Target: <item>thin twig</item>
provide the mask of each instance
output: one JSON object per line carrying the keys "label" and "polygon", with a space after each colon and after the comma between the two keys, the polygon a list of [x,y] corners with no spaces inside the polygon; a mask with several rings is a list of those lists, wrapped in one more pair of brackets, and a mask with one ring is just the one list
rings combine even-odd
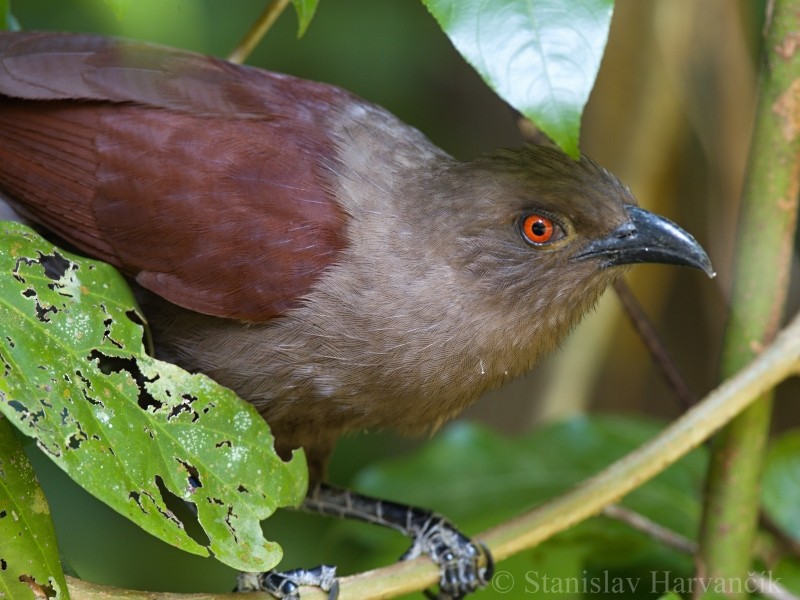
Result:
{"label": "thin twig", "polygon": [[280,15],[289,4],[290,0],[272,0],[263,12],[228,57],[228,61],[238,64],[242,64],[246,60]]}
{"label": "thin twig", "polygon": [[624,280],[619,279],[614,283],[614,288],[630,320],[668,383],[674,390],[684,410],[688,409],[697,402],[697,397],[688,386],[677,365],[663,343],[655,327]]}
{"label": "thin twig", "polygon": [[[698,549],[698,544],[676,532],[659,524],[636,512],[615,504],[605,507],[602,514],[607,517],[623,523],[664,545],[686,554],[694,556]],[[790,592],[769,576],[754,572],[749,572],[748,575],[754,591],[774,600],[800,600],[797,596]]]}
{"label": "thin twig", "polygon": [[693,555],[697,552],[698,547],[697,543],[668,528],[661,525],[636,512],[617,504],[613,504],[605,507],[602,512],[604,516],[623,523],[670,548],[686,554]]}

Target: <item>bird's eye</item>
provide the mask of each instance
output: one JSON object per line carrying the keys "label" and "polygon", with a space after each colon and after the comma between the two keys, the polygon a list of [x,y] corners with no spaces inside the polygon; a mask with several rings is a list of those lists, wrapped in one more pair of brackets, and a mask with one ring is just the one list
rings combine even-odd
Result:
{"label": "bird's eye", "polygon": [[520,226],[522,234],[526,241],[535,246],[543,245],[560,239],[563,235],[561,228],[553,220],[546,216],[539,214],[532,213],[523,216],[520,221]]}

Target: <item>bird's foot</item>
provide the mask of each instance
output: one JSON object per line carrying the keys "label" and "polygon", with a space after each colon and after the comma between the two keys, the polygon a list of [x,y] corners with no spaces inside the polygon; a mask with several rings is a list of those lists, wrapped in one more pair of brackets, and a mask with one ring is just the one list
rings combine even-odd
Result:
{"label": "bird's foot", "polygon": [[412,538],[412,545],[400,560],[408,560],[427,554],[440,568],[439,596],[426,592],[427,597],[442,600],[459,600],[489,583],[493,573],[493,562],[490,552],[483,544],[475,543],[461,533],[445,517],[425,509],[370,497],[323,483],[317,483],[309,492],[303,504],[305,510],[333,516],[354,518],[394,529]]}
{"label": "bird's foot", "polygon": [[[442,516],[437,514],[428,514],[425,518],[411,527],[415,532],[412,545],[405,554],[401,556],[401,560],[409,560],[421,555],[428,555],[440,568],[439,594],[435,595],[429,591],[425,592],[427,597],[442,600],[458,600],[488,584],[492,577],[494,569],[493,559],[487,547],[483,544],[474,542],[460,532]],[[482,558],[485,558],[485,566],[481,567]]]}
{"label": "bird's foot", "polygon": [[328,565],[321,565],[312,569],[295,569],[281,572],[271,571],[260,573],[240,573],[237,579],[237,592],[264,591],[269,593],[279,600],[301,600],[297,589],[301,586],[315,586],[328,593],[328,600],[337,600],[339,592],[339,586],[336,576],[336,568]]}

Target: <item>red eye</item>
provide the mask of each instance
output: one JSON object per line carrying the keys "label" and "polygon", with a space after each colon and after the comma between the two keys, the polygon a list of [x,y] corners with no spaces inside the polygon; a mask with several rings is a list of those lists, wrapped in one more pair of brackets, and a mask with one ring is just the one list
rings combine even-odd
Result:
{"label": "red eye", "polygon": [[557,227],[550,218],[536,214],[530,214],[523,217],[521,224],[522,233],[527,241],[532,244],[537,245],[545,244],[556,239]]}

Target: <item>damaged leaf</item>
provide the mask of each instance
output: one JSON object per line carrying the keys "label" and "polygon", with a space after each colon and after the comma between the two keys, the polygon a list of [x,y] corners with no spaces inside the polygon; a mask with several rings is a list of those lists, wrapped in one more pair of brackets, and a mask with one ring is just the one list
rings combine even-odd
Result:
{"label": "damaged leaf", "polygon": [[[294,506],[300,502],[306,490],[305,459],[301,452],[285,463],[273,452],[273,439],[266,424],[251,406],[203,375],[193,375],[144,354],[142,320],[122,276],[108,265],[80,258],[52,246],[18,223],[2,223],[0,262],[0,411],[25,434],[34,438],[47,455],[85,489],[157,537],[194,554],[212,554],[226,564],[240,570],[261,571],[276,565],[283,553],[278,545],[263,538],[259,522],[281,506]],[[193,506],[207,539],[194,540],[169,505],[177,498]]]}
{"label": "damaged leaf", "polygon": [[42,490],[39,486],[32,468],[8,421],[0,415],[0,598],[23,599],[46,598],[56,600],[68,600],[69,596],[59,558],[55,535],[48,504]]}

